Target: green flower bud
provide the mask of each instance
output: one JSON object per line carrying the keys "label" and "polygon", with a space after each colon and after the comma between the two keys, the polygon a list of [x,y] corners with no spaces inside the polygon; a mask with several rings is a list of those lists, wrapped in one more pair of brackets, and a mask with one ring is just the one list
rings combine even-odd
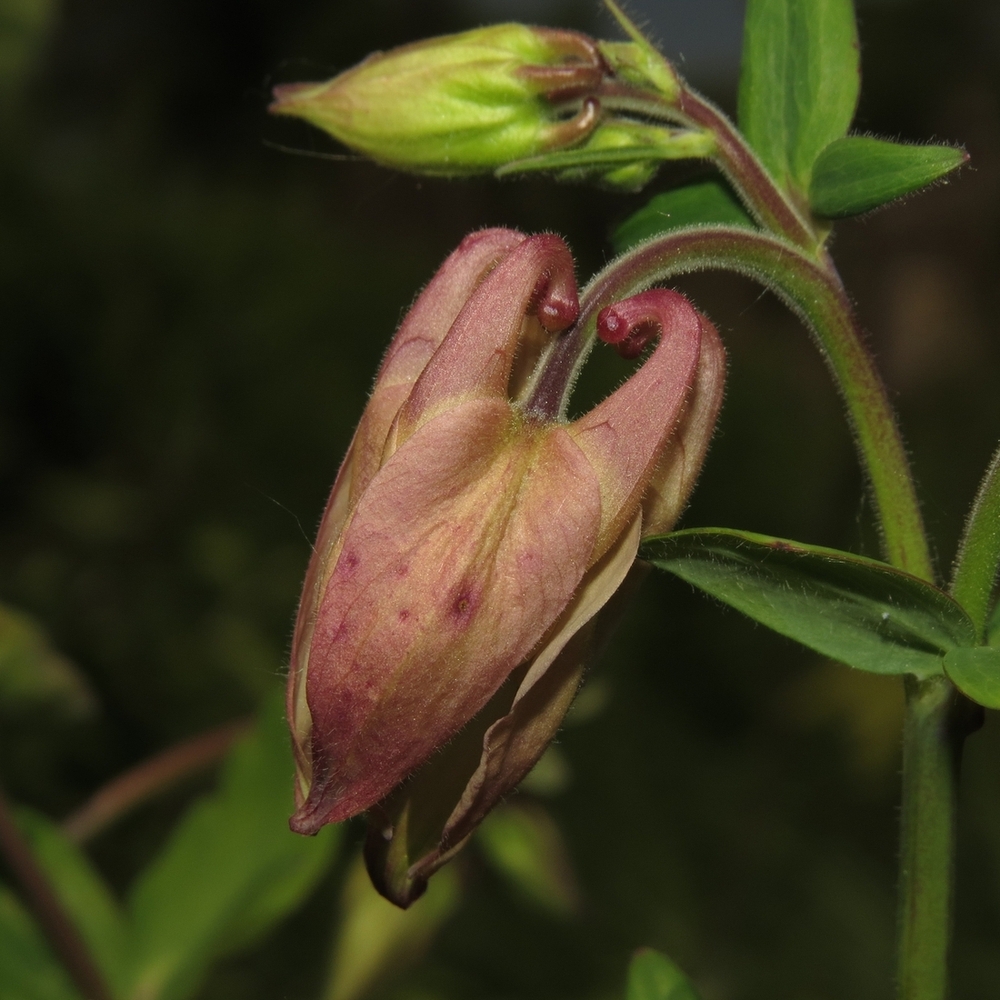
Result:
{"label": "green flower bud", "polygon": [[572,145],[584,139],[599,121],[599,106],[588,99],[571,119],[559,115],[555,106],[577,101],[598,87],[608,70],[593,40],[574,32],[505,24],[427,40],[375,55],[328,82],[276,86],[271,112],[303,118],[349,146],[389,166],[425,173],[455,175],[489,171],[505,163]]}

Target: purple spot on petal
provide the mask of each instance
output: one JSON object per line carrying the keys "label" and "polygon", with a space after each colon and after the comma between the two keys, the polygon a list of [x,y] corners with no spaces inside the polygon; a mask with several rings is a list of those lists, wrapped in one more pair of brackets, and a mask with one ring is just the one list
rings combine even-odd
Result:
{"label": "purple spot on petal", "polygon": [[470,585],[464,584],[459,587],[456,594],[451,603],[450,616],[457,626],[464,627],[469,623],[478,603],[476,593]]}

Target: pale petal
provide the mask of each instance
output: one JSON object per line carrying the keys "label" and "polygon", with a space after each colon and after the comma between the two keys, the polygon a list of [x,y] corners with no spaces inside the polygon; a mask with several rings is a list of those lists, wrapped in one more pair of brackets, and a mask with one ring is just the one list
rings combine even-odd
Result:
{"label": "pale petal", "polygon": [[352,502],[360,495],[383,462],[386,439],[392,423],[415,383],[440,345],[476,288],[499,261],[528,238],[514,230],[495,228],[482,230],[467,236],[442,265],[410,309],[390,344],[377,376],[374,390],[360,422],[355,441],[357,469],[352,490]]}
{"label": "pale petal", "polygon": [[381,465],[388,431],[417,378],[447,333],[472,292],[498,260],[527,238],[514,230],[496,228],[482,230],[466,237],[455,251],[451,253],[412,306],[393,338],[380,368],[373,392],[339,471],[325,509],[305,579],[293,637],[287,707],[298,771],[297,794],[301,795],[311,782],[310,745],[311,717],[305,695],[305,680],[318,604],[337,559],[342,532],[359,498]]}
{"label": "pale petal", "polygon": [[561,428],[525,428],[503,400],[475,400],[452,408],[422,427],[373,479],[345,532],[343,547],[319,608],[310,651],[307,690],[313,725],[313,787],[294,824],[302,831],[362,811],[385,794],[475,714],[569,604],[589,564],[599,522],[600,502],[597,480],[580,451]]}
{"label": "pale petal", "polygon": [[578,304],[572,259],[564,242],[554,235],[530,236],[510,252],[477,287],[416,383],[400,414],[398,433],[401,441],[447,404],[475,395],[507,399],[508,382],[526,314],[534,313],[549,332],[563,331],[577,318]]}
{"label": "pale petal", "polygon": [[640,538],[641,518],[637,516],[599,562],[588,574],[570,606],[533,660],[516,693],[510,712],[491,727],[485,736],[482,761],[445,828],[443,840],[449,844],[468,835],[482,820],[494,804],[522,780],[551,741],[576,692],[590,645],[589,637],[571,648],[574,638],[582,636],[582,630],[609,601],[622,584],[635,560]]}
{"label": "pale petal", "polygon": [[310,734],[312,723],[306,697],[306,676],[318,602],[322,592],[321,580],[325,575],[331,550],[338,542],[350,509],[349,503],[353,470],[353,445],[342,463],[326,506],[306,574],[297,614],[292,644],[286,699],[286,711],[292,735],[293,752],[296,763],[295,805],[301,805],[312,779]]}
{"label": "pale petal", "polygon": [[369,835],[365,850],[369,872],[381,893],[404,908],[421,895],[429,877],[459,850],[489,810],[516,787],[534,765],[559,728],[577,690],[587,662],[594,651],[593,635],[599,612],[608,610],[608,603],[631,569],[639,541],[640,523],[638,516],[601,562],[588,572],[574,601],[552,629],[532,659],[516,670],[483,711],[412,778],[371,812]]}
{"label": "pale petal", "polygon": [[715,327],[702,315],[702,333],[701,350],[695,385],[685,413],[663,451],[643,500],[643,536],[669,532],[682,513],[702,467],[715,426],[724,393],[726,363],[724,348]]}
{"label": "pale petal", "polygon": [[637,511],[645,489],[662,450],[682,414],[696,375],[702,331],[700,318],[689,302],[677,293],[657,288],[609,308],[625,316],[625,332],[655,325],[660,329],[659,343],[641,368],[603,402],[567,428],[594,468],[601,482],[602,518],[598,552],[610,545]]}

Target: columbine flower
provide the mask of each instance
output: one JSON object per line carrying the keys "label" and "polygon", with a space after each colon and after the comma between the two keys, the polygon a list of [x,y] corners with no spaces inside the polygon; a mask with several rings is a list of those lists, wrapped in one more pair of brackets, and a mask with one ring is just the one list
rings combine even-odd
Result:
{"label": "columbine flower", "polygon": [[420,894],[430,873],[458,849],[495,802],[519,783],[550,741],[575,694],[597,619],[633,564],[641,535],[667,530],[680,512],[702,461],[721,398],[724,360],[715,329],[675,292],[652,290],[607,308],[598,318],[598,333],[630,357],[656,336],[659,341],[642,367],[603,403],[571,423],[529,404],[551,341],[572,325],[579,311],[571,257],[561,239],[496,229],[473,234],[449,257],[409,312],[390,347],[326,508],[307,576],[294,637],[288,703],[297,763],[297,808],[290,825],[305,834],[367,810],[372,825],[366,857],[374,880],[384,895],[405,906]]}

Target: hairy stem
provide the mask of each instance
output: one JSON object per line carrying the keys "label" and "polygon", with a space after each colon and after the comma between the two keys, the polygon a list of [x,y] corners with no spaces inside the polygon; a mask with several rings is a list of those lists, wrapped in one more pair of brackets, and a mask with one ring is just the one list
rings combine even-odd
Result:
{"label": "hairy stem", "polygon": [[53,949],[82,996],[88,1000],[112,1000],[112,995],[83,938],[69,917],[27,842],[16,825],[10,808],[2,789],[0,789],[0,849],[14,878],[20,886],[26,901]]}
{"label": "hairy stem", "polygon": [[821,239],[807,218],[771,177],[741,134],[721,111],[684,84],[676,101],[668,102],[651,91],[636,89],[615,79],[605,83],[598,92],[602,106],[707,131],[715,138],[716,150],[712,160],[728,179],[747,208],[764,229],[813,254],[820,252]]}
{"label": "hairy stem", "polygon": [[[677,274],[702,269],[727,269],[753,277],[777,294],[802,318],[817,339],[846,403],[861,459],[871,484],[888,560],[898,567],[931,581],[932,568],[915,492],[895,418],[880,379],[862,340],[842,283],[825,257],[818,259],[777,238],[745,230],[717,227],[699,227],[671,233],[641,245],[600,272],[583,292],[581,317],[576,327],[557,344],[548,366],[555,373],[549,395],[581,364],[593,340],[597,313],[607,304]],[[905,734],[900,872],[899,1000],[944,1000],[950,937],[956,782],[961,741],[972,726],[954,722],[970,706],[945,678],[908,682]],[[543,397],[547,386],[543,377],[535,389]]]}
{"label": "hairy stem", "polygon": [[898,1000],[945,1000],[948,990],[948,965],[952,926],[953,879],[958,776],[964,738],[982,724],[982,709],[962,697],[944,676],[921,680],[909,676],[906,680],[900,861],[897,990]]}
{"label": "hairy stem", "polygon": [[[772,290],[802,318],[816,338],[845,401],[861,459],[870,483],[889,562],[923,579],[932,579],[932,566],[905,451],[885,389],[862,340],[851,306],[838,276],[821,261],[780,239],[737,227],[704,227],[677,230],[645,243],[617,259],[596,276],[583,292],[581,317],[573,331],[558,342],[546,366],[554,373],[550,381],[543,376],[535,387],[535,397],[541,400],[567,385],[566,369],[577,370],[593,342],[596,317],[602,307],[675,275],[696,270],[721,269],[748,275]],[[564,396],[559,412],[566,410]]]}

